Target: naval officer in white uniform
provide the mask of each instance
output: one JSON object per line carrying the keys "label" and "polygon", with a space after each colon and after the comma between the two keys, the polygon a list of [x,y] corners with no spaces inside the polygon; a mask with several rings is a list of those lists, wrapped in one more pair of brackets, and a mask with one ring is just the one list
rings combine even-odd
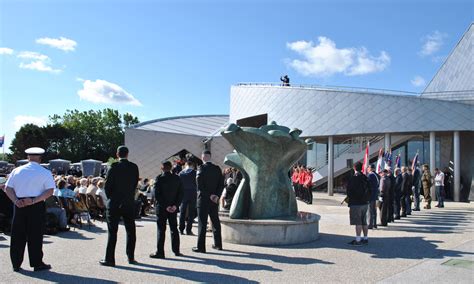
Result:
{"label": "naval officer in white uniform", "polygon": [[41,155],[45,152],[43,148],[33,147],[24,151],[28,156],[29,163],[13,170],[5,185],[5,192],[14,204],[14,214],[12,223],[10,253],[11,260],[14,271],[19,271],[23,261],[25,246],[28,245],[28,250],[30,265],[36,271],[51,269],[51,266],[43,262],[43,254],[42,250],[43,240],[43,235],[45,224],[45,200],[52,195],[55,184],[51,172],[40,165],[41,159]]}

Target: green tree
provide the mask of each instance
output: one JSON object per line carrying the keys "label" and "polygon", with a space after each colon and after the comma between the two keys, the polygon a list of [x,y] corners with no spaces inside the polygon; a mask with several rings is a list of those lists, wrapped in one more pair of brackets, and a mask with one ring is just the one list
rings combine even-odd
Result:
{"label": "green tree", "polygon": [[66,149],[64,158],[74,161],[91,158],[103,161],[107,161],[109,157],[113,157],[117,146],[124,143],[124,128],[131,124],[138,123],[138,119],[129,114],[124,114],[122,117],[117,110],[107,108],[99,111],[90,110],[88,111],[68,110],[62,117],[57,115],[50,117],[51,122],[55,124],[61,124],[68,132],[68,139],[62,140],[62,149]]}
{"label": "green tree", "polygon": [[19,129],[16,133],[14,138],[11,143],[10,147],[11,155],[11,160],[14,161],[27,158],[24,151],[31,147],[40,147],[46,149],[48,148],[48,142],[42,127],[37,126],[33,124],[26,124]]}
{"label": "green tree", "polygon": [[124,128],[134,124],[139,123],[138,119],[129,113],[122,115],[116,110],[105,108],[107,109],[97,111],[91,110],[87,111],[67,110],[63,116],[57,115],[50,116],[48,124],[44,127],[39,127],[35,125],[31,124],[24,125],[15,135],[10,147],[11,153],[10,161],[14,161],[25,158],[24,150],[34,146],[43,148],[47,151],[43,160],[46,161],[57,158],[62,158],[75,162],[89,158],[104,161],[108,161],[109,158],[115,156],[116,148],[124,143]]}
{"label": "green tree", "polygon": [[70,158],[70,154],[66,146],[67,142],[70,138],[70,131],[58,123],[54,124],[49,124],[42,128],[43,131],[48,143],[45,156],[43,160],[47,161],[58,158],[68,159]]}

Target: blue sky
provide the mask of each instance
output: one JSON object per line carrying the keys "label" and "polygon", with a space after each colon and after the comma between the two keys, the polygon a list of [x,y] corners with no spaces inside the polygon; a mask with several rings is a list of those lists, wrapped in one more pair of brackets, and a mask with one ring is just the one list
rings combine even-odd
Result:
{"label": "blue sky", "polygon": [[240,82],[278,82],[281,74],[288,74],[292,83],[349,86],[421,92],[473,20],[474,6],[472,1],[447,0],[443,1],[249,1],[124,1],[18,1],[0,0],[0,136],[6,134],[6,149],[17,130],[24,123],[44,124],[50,114],[62,114],[68,109],[88,110],[109,107],[134,114],[142,121],[171,116],[198,114],[226,114],[229,110],[229,93],[231,85]]}

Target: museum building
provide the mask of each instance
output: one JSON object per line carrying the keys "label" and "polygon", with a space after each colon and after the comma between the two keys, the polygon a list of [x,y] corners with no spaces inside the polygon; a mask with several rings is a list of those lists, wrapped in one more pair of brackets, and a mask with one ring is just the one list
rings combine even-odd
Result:
{"label": "museum building", "polygon": [[315,141],[300,162],[314,169],[315,186],[322,188],[331,194],[341,186],[343,177],[349,173],[354,162],[362,160],[367,142],[371,143],[369,157],[376,160],[380,149],[391,149],[393,157],[399,155],[402,165],[409,165],[417,152],[419,162],[429,164],[432,171],[435,167],[452,172],[452,196],[455,201],[467,201],[474,186],[474,108],[473,38],[474,25],[471,24],[426,88],[421,94],[364,88],[334,87],[310,85],[298,85],[284,86],[268,83],[240,83],[230,87],[230,115],[210,115],[186,116],[158,119],[137,124],[125,129],[125,143],[130,149],[130,159],[138,164],[142,177],[154,178],[158,173],[161,161],[178,158],[190,153],[198,157],[203,149],[211,149],[214,162],[222,166],[225,155],[233,151],[231,145],[220,135],[220,131],[230,123],[235,123],[240,126],[257,127],[274,121],[281,125],[301,129],[303,138],[311,138]]}

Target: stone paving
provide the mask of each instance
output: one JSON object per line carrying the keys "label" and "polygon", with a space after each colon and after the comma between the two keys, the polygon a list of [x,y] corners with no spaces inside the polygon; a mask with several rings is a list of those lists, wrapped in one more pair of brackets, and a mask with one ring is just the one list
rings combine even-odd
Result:
{"label": "stone paving", "polygon": [[316,204],[310,205],[298,202],[299,210],[313,212],[321,215],[319,240],[306,244],[276,247],[265,247],[247,246],[224,243],[224,251],[211,250],[212,238],[209,232],[207,240],[207,254],[196,254],[190,250],[196,243],[196,236],[181,236],[181,250],[185,257],[175,257],[170,248],[169,232],[165,246],[167,259],[161,260],[151,259],[147,256],[156,249],[156,224],[152,216],[137,221],[137,240],[136,257],[140,264],[130,266],[126,261],[124,227],[120,226],[117,250],[117,268],[99,267],[98,262],[104,255],[107,236],[106,224],[96,221],[94,226],[52,236],[46,236],[44,245],[45,261],[54,267],[50,272],[32,272],[26,256],[20,273],[13,273],[9,258],[9,236],[4,241],[0,236],[0,282],[37,282],[48,281],[69,283],[122,282],[208,282],[212,283],[239,282],[287,283],[293,281],[314,283],[357,282],[412,283],[474,283],[474,266],[461,267],[442,265],[452,259],[474,262],[474,204],[446,202],[444,209],[423,210],[386,227],[369,231],[369,245],[355,248],[346,244],[354,237],[354,228],[349,226],[348,207],[340,204],[345,196],[339,195],[332,197],[319,193],[314,195]]}

